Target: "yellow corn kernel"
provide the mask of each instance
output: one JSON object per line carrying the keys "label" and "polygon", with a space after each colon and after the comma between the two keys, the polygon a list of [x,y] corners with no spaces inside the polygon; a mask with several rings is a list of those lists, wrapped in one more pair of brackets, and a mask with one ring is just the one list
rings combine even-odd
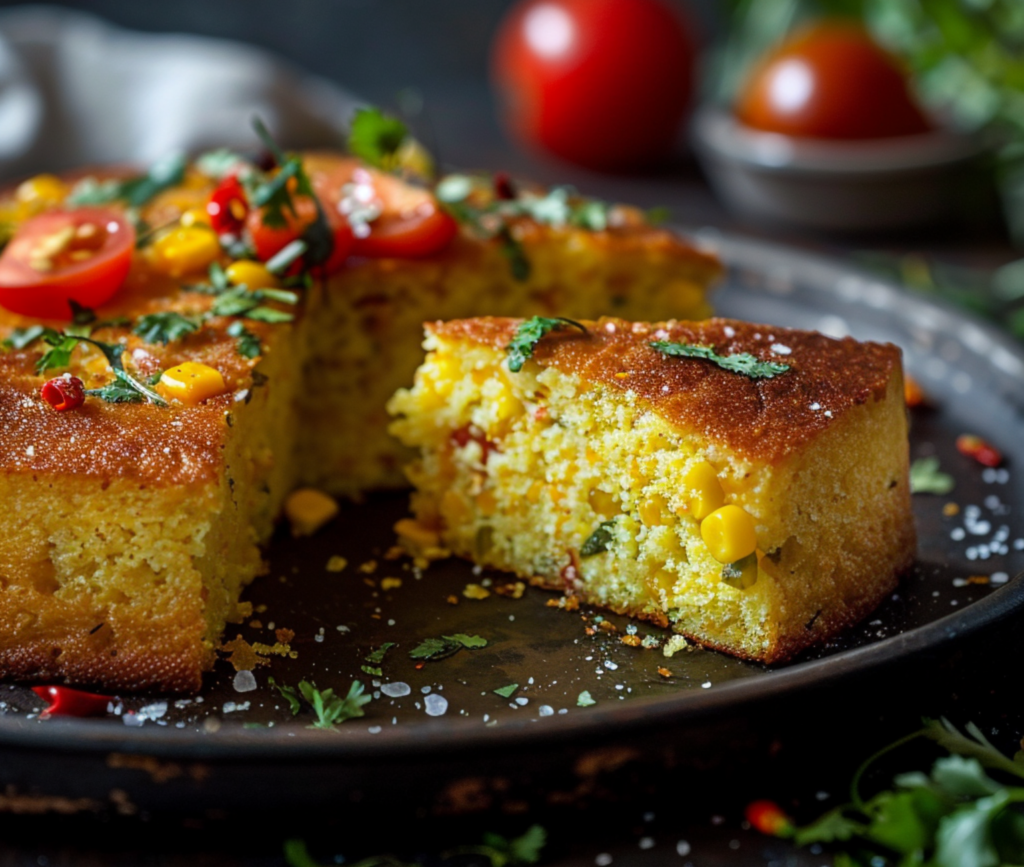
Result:
{"label": "yellow corn kernel", "polygon": [[293,491],[285,501],[284,512],[290,524],[293,536],[310,536],[331,520],[339,512],[339,506],[333,498],[323,492],[309,488]]}
{"label": "yellow corn kernel", "polygon": [[506,421],[521,413],[523,406],[519,400],[508,390],[502,390],[500,394],[493,400],[493,404],[496,416],[499,421]]}
{"label": "yellow corn kernel", "polygon": [[14,197],[20,204],[28,206],[29,212],[37,212],[48,206],[55,205],[63,202],[69,193],[69,186],[52,174],[41,174],[27,180],[18,186]]}
{"label": "yellow corn kernel", "polygon": [[164,371],[158,384],[158,390],[166,397],[175,399],[189,405],[195,405],[207,399],[224,393],[227,389],[223,376],[214,368],[197,362],[184,362],[182,364]]}
{"label": "yellow corn kernel", "polygon": [[756,554],[751,554],[737,562],[724,565],[722,571],[722,582],[740,590],[747,590],[757,582],[759,562]]}
{"label": "yellow corn kernel", "polygon": [[734,563],[754,553],[756,549],[756,529],[753,519],[744,509],[735,505],[725,505],[715,510],[702,521],[700,527],[702,537],[712,556],[718,561],[724,564]]}
{"label": "yellow corn kernel", "polygon": [[594,489],[588,493],[588,501],[593,510],[598,514],[607,519],[611,518],[618,514],[620,510],[618,503],[613,494],[607,492],[599,489]]}
{"label": "yellow corn kernel", "polygon": [[394,526],[394,530],[399,537],[418,546],[427,547],[433,547],[439,544],[439,534],[425,525],[412,518],[399,519]]}
{"label": "yellow corn kernel", "polygon": [[686,474],[683,481],[689,496],[690,513],[698,520],[702,520],[723,505],[725,496],[722,486],[712,465],[706,461],[701,461],[693,466]]}
{"label": "yellow corn kernel", "polygon": [[176,278],[206,270],[220,255],[220,245],[217,235],[208,227],[197,225],[187,227],[179,227],[172,229],[154,241],[150,248],[150,262],[155,269]]}
{"label": "yellow corn kernel", "polygon": [[638,511],[641,521],[647,526],[660,526],[662,523],[662,516],[666,505],[665,501],[660,495],[654,494],[640,503],[638,507]]}
{"label": "yellow corn kernel", "polygon": [[480,493],[476,499],[476,504],[478,509],[483,516],[488,517],[494,515],[497,510],[497,502],[493,493],[489,490],[485,490]]}
{"label": "yellow corn kernel", "polygon": [[562,499],[564,495],[563,491],[555,485],[547,485],[546,487],[550,500],[553,505],[557,505]]}
{"label": "yellow corn kernel", "polygon": [[525,495],[528,502],[535,504],[539,501],[544,488],[543,482],[534,481],[530,486]]}
{"label": "yellow corn kernel", "polygon": [[211,227],[211,222],[210,217],[207,211],[203,208],[190,208],[182,214],[180,221],[180,225],[184,227],[203,226]]}
{"label": "yellow corn kernel", "polygon": [[253,291],[266,288],[277,288],[279,284],[277,279],[263,264],[247,260],[242,260],[231,263],[224,271],[230,283],[236,286],[245,285],[248,289]]}

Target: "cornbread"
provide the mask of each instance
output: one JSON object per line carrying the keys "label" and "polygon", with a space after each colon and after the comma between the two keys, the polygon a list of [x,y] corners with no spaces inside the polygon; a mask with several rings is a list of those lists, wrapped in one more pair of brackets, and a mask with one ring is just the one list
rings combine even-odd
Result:
{"label": "cornbread", "polygon": [[[224,288],[209,285],[208,267],[217,265],[240,293],[281,285],[264,266],[233,254],[202,221],[217,179],[190,165],[180,183],[159,192],[135,214],[147,236],[134,254],[126,284],[97,311],[90,338],[123,349],[123,361],[168,403],[113,403],[89,395],[82,406],[58,413],[39,396],[44,381],[64,375],[79,377],[87,390],[110,385],[113,369],[94,344],[79,343],[64,366],[36,372],[46,346],[39,340],[0,351],[0,533],[0,677],[55,680],[120,689],[197,690],[213,661],[225,624],[247,615],[240,591],[263,569],[261,550],[290,491],[299,486],[349,496],[373,488],[401,484],[406,451],[386,435],[385,399],[414,375],[423,320],[493,312],[522,315],[548,311],[590,317],[614,309],[633,315],[706,315],[705,287],[721,270],[717,261],[624,208],[622,220],[597,231],[518,218],[508,228],[531,264],[530,275],[514,277],[502,245],[463,226],[453,242],[436,254],[414,259],[349,259],[335,275],[298,289],[293,307],[272,296],[261,305],[277,313],[264,322],[243,313],[214,314],[225,299]],[[11,231],[32,214],[62,207],[72,183],[44,175],[29,192],[0,197],[0,222]],[[141,317],[157,314],[185,315],[196,327],[163,340],[140,330]],[[349,158],[321,154],[305,158],[314,185],[340,170],[352,171]],[[0,309],[0,339],[13,338],[40,322]],[[308,502],[295,513],[310,520]],[[123,213],[123,201],[105,205]],[[42,323],[61,330],[68,322]],[[112,177],[93,178],[93,188]]]}
{"label": "cornbread", "polygon": [[[705,645],[753,660],[778,663],[861,619],[895,588],[898,576],[914,560],[915,542],[908,479],[908,434],[898,347],[831,339],[819,334],[725,320],[636,325],[615,317],[564,325],[543,336],[517,373],[507,349],[525,325],[521,319],[479,318],[427,325],[426,356],[411,388],[398,391],[389,404],[394,435],[421,454],[408,468],[415,518],[453,552],[609,609],[652,621]],[[757,379],[700,357],[674,357],[654,347],[653,343],[709,348],[728,363],[748,355],[780,372]]]}

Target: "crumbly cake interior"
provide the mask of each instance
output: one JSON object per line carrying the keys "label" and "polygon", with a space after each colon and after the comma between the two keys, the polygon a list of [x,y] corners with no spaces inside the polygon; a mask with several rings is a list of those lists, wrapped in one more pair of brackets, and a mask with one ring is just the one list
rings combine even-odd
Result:
{"label": "crumbly cake interior", "polygon": [[[613,610],[651,620],[704,643],[744,657],[772,662],[782,660],[865,615],[895,586],[897,573],[909,565],[914,543],[906,479],[907,432],[898,367],[875,398],[850,406],[809,442],[769,460],[687,425],[681,425],[634,391],[582,376],[549,359],[510,373],[501,342],[479,338],[471,327],[447,329],[440,324],[428,329],[428,354],[411,389],[399,391],[390,403],[393,433],[422,454],[407,470],[415,489],[411,507],[424,528],[437,532],[443,546],[478,563],[509,571]],[[727,503],[738,505],[755,520],[758,564],[746,587],[723,581],[723,564],[713,557],[701,535],[699,495],[711,471]],[[708,406],[707,414],[728,415],[729,406]]]}

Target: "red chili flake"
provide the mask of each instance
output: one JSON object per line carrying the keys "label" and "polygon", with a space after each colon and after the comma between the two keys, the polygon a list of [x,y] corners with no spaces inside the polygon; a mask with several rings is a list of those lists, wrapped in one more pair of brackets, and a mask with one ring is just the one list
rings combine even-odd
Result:
{"label": "red chili flake", "polygon": [[84,384],[82,380],[77,377],[67,374],[47,381],[41,388],[41,397],[54,409],[58,411],[65,411],[75,409],[83,405],[85,399]]}
{"label": "red chili flake", "polygon": [[236,175],[230,175],[222,180],[218,187],[214,190],[206,206],[206,210],[211,220],[211,225],[218,234],[228,233],[237,234],[244,224],[249,209],[244,190]]}
{"label": "red chili flake", "polygon": [[996,448],[980,437],[970,434],[962,434],[956,438],[956,448],[963,455],[971,457],[984,466],[993,468],[999,466],[1002,462],[1002,455]]}
{"label": "red chili flake", "polygon": [[775,802],[768,800],[758,800],[751,803],[746,807],[745,814],[747,820],[752,827],[763,834],[780,837],[789,836],[793,830],[793,825],[792,821]]}
{"label": "red chili flake", "polygon": [[49,703],[47,708],[42,712],[41,717],[56,716],[67,716],[84,717],[106,715],[107,707],[112,697],[83,691],[64,686],[52,685],[32,687],[32,691]]}
{"label": "red chili flake", "polygon": [[513,200],[517,198],[517,192],[508,173],[503,171],[499,171],[494,174],[493,180],[494,192],[498,199],[507,200]]}
{"label": "red chili flake", "polygon": [[482,452],[482,462],[485,466],[489,458],[490,453],[500,451],[495,443],[491,441],[474,425],[467,424],[453,431],[450,437],[459,447],[464,447],[471,441],[475,441],[480,445]]}

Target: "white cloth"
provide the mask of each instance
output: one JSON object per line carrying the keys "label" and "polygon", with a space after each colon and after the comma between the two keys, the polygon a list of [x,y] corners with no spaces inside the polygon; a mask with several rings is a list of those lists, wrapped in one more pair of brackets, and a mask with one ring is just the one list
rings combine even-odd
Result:
{"label": "white cloth", "polygon": [[0,177],[8,178],[93,164],[124,162],[144,165],[175,151],[196,152],[220,146],[252,151],[260,147],[252,129],[252,117],[259,115],[282,144],[292,147],[336,146],[342,140],[357,99],[327,80],[303,74],[266,51],[229,41],[192,35],[140,33],[116,27],[90,15],[50,6],[26,6],[0,11]]}

